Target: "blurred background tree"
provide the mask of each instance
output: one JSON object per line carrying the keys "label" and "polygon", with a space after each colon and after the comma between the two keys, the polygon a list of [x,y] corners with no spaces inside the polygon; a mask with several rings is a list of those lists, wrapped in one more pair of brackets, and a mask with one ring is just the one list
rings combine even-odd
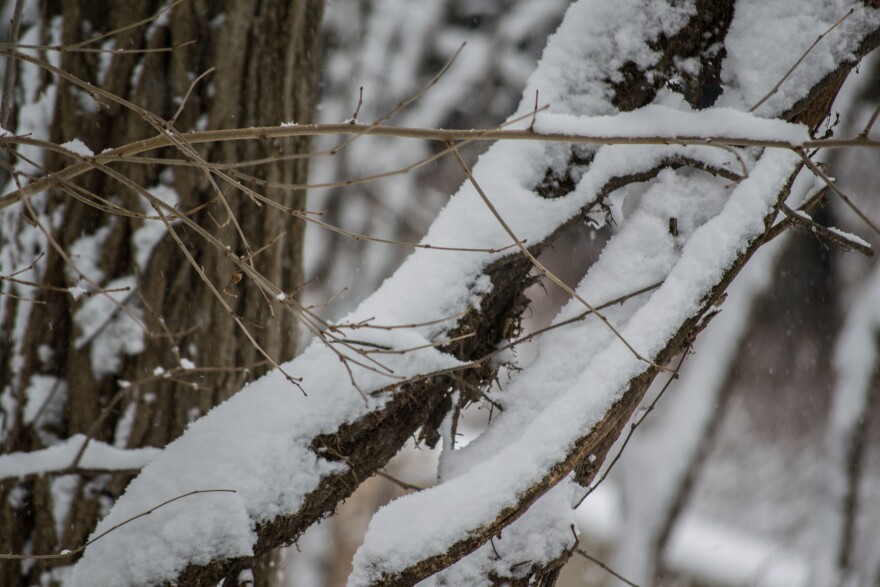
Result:
{"label": "blurred background tree", "polygon": [[[270,366],[158,222],[144,217],[157,212],[129,185],[103,173],[93,172],[29,201],[32,219],[18,207],[3,209],[0,224],[0,275],[31,268],[17,276],[21,283],[3,281],[0,302],[0,431],[4,453],[34,451],[60,444],[78,433],[118,448],[164,447],[191,422]],[[318,97],[323,2],[319,0],[142,2],[44,1],[5,0],[0,8],[7,38],[34,60],[19,60],[7,44],[2,128],[61,144],[77,139],[93,152],[155,135],[168,120],[180,131],[311,121]],[[293,292],[302,284],[302,222],[238,197],[223,200],[203,170],[163,164],[162,159],[179,157],[178,149],[168,149],[143,162],[117,168],[129,181],[178,209],[231,246],[231,252],[252,261],[255,268],[286,291]],[[22,553],[56,552],[82,544],[130,479],[132,472],[83,471],[78,458],[64,474],[0,481],[0,551]],[[219,250],[185,229],[179,230],[185,245],[207,279],[223,288],[227,303],[267,354],[279,363],[296,353],[296,324],[291,314],[273,315],[260,290],[238,276]],[[307,152],[309,139],[216,144],[199,147],[198,154],[213,162],[240,162]],[[0,585],[62,585],[71,561],[0,562]],[[4,194],[17,187],[11,172],[40,175],[72,163],[69,155],[48,151],[43,161],[32,150],[20,155],[6,149],[4,154]],[[309,160],[303,157],[236,169],[262,180],[299,185],[307,181]],[[304,208],[305,190],[269,189],[265,191],[287,207]],[[130,107],[69,77],[52,75],[47,64],[135,105]],[[123,207],[133,215],[108,214],[75,199]],[[257,580],[260,585],[274,584],[275,572],[269,560]],[[100,289],[114,291],[115,305],[106,296],[77,294]],[[34,221],[48,233],[34,238]]]}

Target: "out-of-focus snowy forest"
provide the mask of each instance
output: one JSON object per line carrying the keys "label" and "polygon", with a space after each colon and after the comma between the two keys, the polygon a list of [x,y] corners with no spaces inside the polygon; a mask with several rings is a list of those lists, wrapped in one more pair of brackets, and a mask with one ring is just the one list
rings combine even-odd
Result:
{"label": "out-of-focus snowy forest", "polygon": [[[0,561],[2,583],[56,585],[203,583],[309,586],[408,584],[824,586],[880,583],[880,267],[872,253],[880,244],[878,124],[849,148],[822,148],[822,140],[859,137],[880,106],[880,6],[859,1],[679,2],[524,0],[360,0],[290,4],[289,11],[233,2],[211,7],[184,0],[139,7],[137,15],[8,0],[3,6],[7,63],[2,116],[4,188],[0,202],[0,421],[1,543],[8,554],[57,554],[94,540],[75,569],[66,553],[46,560]],[[496,129],[571,136],[571,142],[412,139],[378,134],[376,121],[389,128]],[[229,40],[246,28],[251,44],[269,32],[297,29],[261,58]],[[159,134],[166,150],[145,152],[101,153]],[[355,140],[305,129],[311,123],[356,126]],[[244,136],[200,140],[194,132],[245,129]],[[222,58],[238,62],[231,67],[198,77]],[[123,29],[82,47],[74,44],[117,27]],[[575,142],[577,137],[611,138],[611,145]],[[258,561],[256,556],[293,540],[296,544]],[[62,178],[28,192],[46,173]],[[89,115],[101,130],[80,130]],[[92,172],[62,175],[77,164]]]}

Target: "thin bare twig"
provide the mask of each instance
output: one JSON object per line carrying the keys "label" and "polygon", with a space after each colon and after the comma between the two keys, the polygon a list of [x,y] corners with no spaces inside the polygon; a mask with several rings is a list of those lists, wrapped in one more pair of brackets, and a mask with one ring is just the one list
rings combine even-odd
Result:
{"label": "thin bare twig", "polygon": [[[775,239],[791,227],[793,221],[787,217],[774,224],[768,231],[764,237],[765,243]],[[802,204],[798,207],[798,211],[807,212],[821,202],[828,194],[830,187],[826,186],[817,191]]]}
{"label": "thin bare twig", "polygon": [[787,205],[783,204],[780,209],[792,221],[792,225],[799,228],[805,232],[811,233],[818,237],[829,241],[839,246],[845,250],[854,250],[869,258],[874,256],[874,251],[870,246],[847,237],[845,234],[832,230],[815,222],[805,214],[802,215],[792,210]]}
{"label": "thin bare twig", "polygon": [[[216,142],[340,134],[372,135],[437,141],[445,143],[452,141],[476,141],[519,140],[604,145],[677,145],[719,148],[726,150],[730,147],[750,147],[792,150],[802,149],[880,148],[880,141],[864,137],[833,139],[813,139],[795,143],[785,140],[757,139],[746,136],[738,137],[710,136],[609,136],[603,137],[572,134],[531,132],[525,130],[497,129],[435,129],[347,124],[320,124],[316,125],[291,125],[185,132],[187,142],[192,145]],[[126,162],[129,158],[141,153],[174,145],[176,140],[163,133],[152,138],[138,141],[89,157],[83,157],[81,161],[58,171],[49,177],[44,177],[0,197],[0,211],[20,200],[50,188],[60,179],[72,179],[93,168],[96,163]],[[18,143],[30,144],[32,140],[26,137],[2,136],[0,144]],[[398,170],[369,177],[372,179],[402,173]],[[368,179],[345,180],[341,185],[349,185]],[[414,165],[422,166],[427,160]],[[213,165],[204,163],[210,169]],[[340,185],[334,181],[331,186]]]}
{"label": "thin bare twig", "polygon": [[869,226],[874,233],[880,236],[880,228],[859,209],[851,200],[821,168],[812,161],[803,149],[796,149],[795,152],[799,155],[806,166],[816,175],[822,179],[831,190],[841,198],[844,202],[863,222]]}
{"label": "thin bare twig", "polygon": [[433,320],[416,323],[388,325],[378,324],[372,324],[374,317],[369,318],[356,323],[344,323],[332,325],[330,329],[336,331],[347,329],[356,329],[365,328],[385,330],[406,329],[411,329],[438,324],[460,318],[464,316],[467,312],[459,312],[451,315]]}
{"label": "thin bare twig", "polygon": [[538,111],[539,94],[539,90],[536,88],[535,95],[535,103],[531,121],[528,131],[534,132],[534,126],[536,122],[536,118]]}
{"label": "thin bare twig", "polygon": [[353,114],[349,122],[355,125],[358,121],[358,116],[361,108],[363,104],[363,95],[364,87],[360,85],[359,92],[359,96],[357,105]]}
{"label": "thin bare twig", "polygon": [[870,133],[880,114],[880,102],[877,106],[868,121],[864,129],[859,133],[858,137],[867,139],[867,138]]}
{"label": "thin bare twig", "polygon": [[123,54],[139,54],[162,53],[174,52],[176,50],[196,43],[196,40],[191,40],[171,46],[151,48],[135,49],[107,48],[90,48],[86,47],[74,48],[64,45],[44,45],[13,43],[0,43],[0,48],[6,48],[19,50],[24,49],[31,50],[48,51],[68,53],[103,53],[116,55]]}
{"label": "thin bare twig", "polygon": [[677,379],[679,372],[684,361],[690,351],[690,345],[682,353],[679,362],[655,398],[644,411],[640,415],[638,419],[630,425],[630,429],[622,445],[609,465],[605,470],[599,480],[592,484],[585,494],[577,502],[573,509],[579,507],[588,496],[592,494],[607,477],[614,466],[618,462],[634,433],[652,411],[671,384],[673,380]]}
{"label": "thin bare twig", "polygon": [[578,548],[574,551],[587,560],[595,564],[617,579],[632,587],[639,587],[637,584],[627,579],[597,558],[592,556],[583,549]]}
{"label": "thin bare twig", "polygon": [[598,566],[613,576],[631,587],[639,587],[639,586],[625,578],[603,562],[589,554],[584,550],[579,548],[580,540],[575,528],[574,524],[570,524],[570,529],[575,541],[573,546],[567,550],[568,554],[575,552]]}
{"label": "thin bare twig", "polygon": [[476,333],[470,332],[457,336],[402,349],[393,349],[379,345],[373,345],[379,347],[374,350],[365,351],[366,354],[404,354],[428,348],[434,348],[474,337]]}
{"label": "thin bare twig", "polygon": [[188,88],[188,89],[180,103],[178,109],[169,121],[169,124],[173,125],[176,121],[184,109],[187,103],[189,98],[197,85],[200,81],[215,71],[217,67],[211,67],[192,81]]}
{"label": "thin bare twig", "polygon": [[397,478],[387,473],[384,469],[380,469],[376,471],[376,475],[386,479],[391,482],[398,486],[407,491],[422,491],[424,488],[408,483]]}

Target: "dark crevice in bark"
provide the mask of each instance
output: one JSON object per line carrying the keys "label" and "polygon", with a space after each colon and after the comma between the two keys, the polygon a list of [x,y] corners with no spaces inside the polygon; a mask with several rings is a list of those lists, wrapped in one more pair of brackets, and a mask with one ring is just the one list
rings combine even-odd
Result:
{"label": "dark crevice in bark", "polygon": [[[649,70],[642,71],[635,63],[627,62],[619,73],[620,78],[610,82],[615,91],[612,102],[620,111],[631,111],[651,103],[660,89],[665,86],[682,94],[693,108],[702,108],[711,106],[723,91],[720,81],[721,63],[726,54],[724,42],[734,11],[734,0],[696,0],[694,7],[694,13],[687,24],[671,38],[661,34],[659,39],[649,44],[660,56],[657,64]],[[695,59],[700,63],[696,74],[687,72],[680,64],[687,59]]]}

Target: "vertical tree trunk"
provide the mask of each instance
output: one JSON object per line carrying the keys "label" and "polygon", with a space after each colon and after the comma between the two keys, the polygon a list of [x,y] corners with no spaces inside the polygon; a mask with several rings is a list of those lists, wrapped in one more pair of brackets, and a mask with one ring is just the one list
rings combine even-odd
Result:
{"label": "vertical tree trunk", "polygon": [[[3,210],[0,227],[0,274],[35,263],[24,279],[63,291],[0,282],[0,314],[0,401],[3,453],[40,450],[80,433],[121,448],[163,446],[178,436],[190,421],[241,388],[243,383],[269,367],[159,221],[102,212],[59,190]],[[321,0],[193,0],[175,4],[163,15],[88,46],[111,50],[152,50],[171,47],[172,51],[125,52],[41,51],[39,55],[69,73],[170,121],[180,131],[311,121],[317,100],[322,6]],[[129,179],[159,197],[175,197],[180,210],[195,210],[189,217],[224,242],[235,255],[251,256],[256,270],[289,293],[301,284],[302,222],[256,203],[216,177],[229,207],[222,203],[203,169],[147,163],[114,167]],[[0,480],[0,552],[50,553],[79,546],[129,480],[126,474],[69,474]],[[18,84],[39,82],[42,94],[20,88],[9,126],[24,133],[40,98],[52,107],[48,138],[59,145],[78,138],[94,152],[158,134],[140,113],[20,61]],[[276,362],[292,358],[296,344],[296,319],[246,280],[237,281],[233,264],[200,236],[177,223],[173,226],[194,259],[261,346]],[[22,20],[21,35],[32,44],[70,45],[151,17],[169,4],[158,0],[102,3],[89,0],[48,0]],[[306,152],[308,139],[223,143],[197,149],[206,161],[230,163]],[[69,561],[0,562],[0,585],[62,584]],[[143,196],[105,174],[91,172],[76,183],[119,206],[156,215]],[[237,169],[273,183],[305,183],[309,159],[297,158]],[[245,184],[290,209],[304,208],[304,191]],[[104,288],[131,287],[118,295],[116,308],[101,294],[75,299],[63,290],[73,286],[92,289],[82,274]],[[36,244],[21,237],[35,228],[23,220],[32,215],[52,236]],[[71,163],[70,157],[48,152],[43,163],[50,171]],[[183,153],[170,149],[150,156],[183,159]],[[258,573],[257,584],[270,585],[272,572]],[[193,81],[212,66],[213,70],[187,94]]]}

